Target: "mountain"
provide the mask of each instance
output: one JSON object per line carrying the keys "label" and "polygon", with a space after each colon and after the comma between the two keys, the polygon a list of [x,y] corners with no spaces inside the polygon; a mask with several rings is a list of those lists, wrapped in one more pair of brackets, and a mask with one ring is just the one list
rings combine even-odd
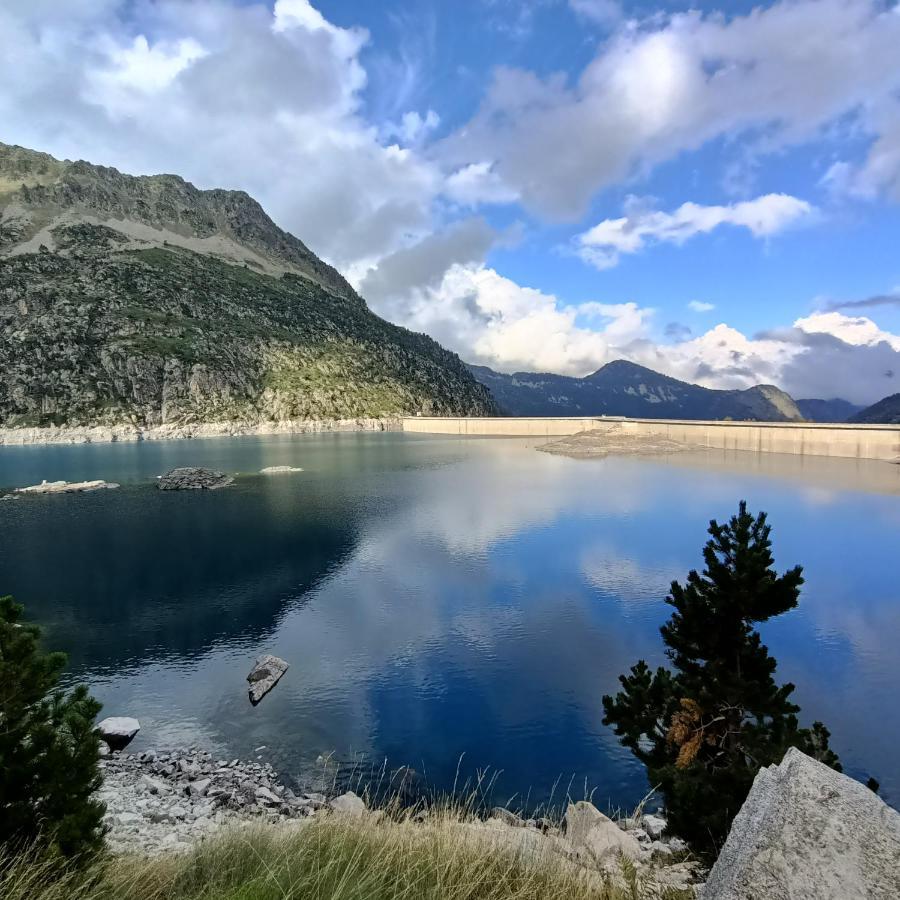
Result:
{"label": "mountain", "polygon": [[900,424],[900,393],[886,397],[854,415],[847,421],[859,424]]}
{"label": "mountain", "polygon": [[469,366],[475,377],[490,390],[502,410],[512,416],[537,416],[619,415],[640,418],[721,419],[767,421],[803,421],[803,416],[790,396],[772,385],[758,385],[742,391],[714,390],[680,381],[627,361],[620,360],[611,362],[584,378],[521,372],[505,375],[482,366]]}
{"label": "mountain", "polygon": [[852,416],[861,411],[863,407],[839,398],[834,398],[829,400],[815,399],[797,399],[796,404],[804,418],[811,422],[832,423],[840,423],[848,421]]}
{"label": "mountain", "polygon": [[373,314],[343,277],[315,256],[301,241],[277,227],[254,199],[242,191],[200,190],[175,175],[134,177],[85,162],[60,161],[42,153],[0,144],[0,425],[195,422],[230,419],[252,421],[298,418],[346,418],[420,412],[479,415],[496,411],[495,403],[456,355],[424,336],[390,324]]}

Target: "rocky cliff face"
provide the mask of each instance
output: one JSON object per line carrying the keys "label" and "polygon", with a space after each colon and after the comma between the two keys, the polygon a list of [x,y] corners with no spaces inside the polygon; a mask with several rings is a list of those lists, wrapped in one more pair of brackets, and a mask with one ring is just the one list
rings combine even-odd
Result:
{"label": "rocky cliff face", "polygon": [[758,385],[743,391],[714,390],[681,381],[624,360],[616,360],[604,366],[596,372],[583,378],[575,378],[551,374],[524,373],[502,374],[485,367],[471,366],[476,378],[490,389],[502,409],[510,415],[564,416],[573,415],[615,415],[650,418],[697,419],[724,419],[764,421],[803,421],[803,416],[790,396],[776,387],[769,385]]}
{"label": "rocky cliff face", "polygon": [[277,228],[254,200],[242,192],[200,191],[176,176],[133,177],[82,162],[61,162],[46,155],[0,144],[0,425],[166,423],[346,418],[417,413],[480,415],[496,411],[492,399],[458,359],[429,338],[389,324],[372,314],[340,274],[313,255],[301,241]]}

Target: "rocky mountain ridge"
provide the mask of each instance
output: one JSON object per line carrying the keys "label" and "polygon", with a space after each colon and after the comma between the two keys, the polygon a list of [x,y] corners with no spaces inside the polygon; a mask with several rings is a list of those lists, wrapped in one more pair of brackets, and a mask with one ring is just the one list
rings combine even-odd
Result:
{"label": "rocky mountain ridge", "polygon": [[379,418],[418,413],[478,415],[497,411],[488,391],[476,382],[459,358],[425,335],[394,326],[374,315],[338,272],[318,259],[301,241],[277,227],[247,193],[219,190],[201,191],[174,175],[132,177],[85,162],[59,161],[45,154],[0,144],[0,426],[156,425],[230,421],[239,423],[313,419]]}
{"label": "rocky mountain ridge", "polygon": [[857,424],[900,424],[900,392],[884,398],[850,417],[848,421]]}
{"label": "rocky mountain ridge", "polygon": [[789,395],[772,385],[758,385],[745,390],[714,390],[678,380],[625,360],[616,360],[583,378],[541,373],[518,372],[511,375],[502,374],[482,366],[469,366],[477,380],[490,389],[500,407],[510,415],[533,416],[615,415],[639,418],[708,419],[724,419],[766,421],[804,421],[803,414]]}

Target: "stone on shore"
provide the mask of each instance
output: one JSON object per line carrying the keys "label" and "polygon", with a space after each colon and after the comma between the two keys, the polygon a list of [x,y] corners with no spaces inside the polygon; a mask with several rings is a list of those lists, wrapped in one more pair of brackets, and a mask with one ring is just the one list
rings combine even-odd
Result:
{"label": "stone on shore", "polygon": [[234,478],[224,473],[201,467],[178,467],[159,477],[157,486],[161,490],[212,490],[224,487],[232,483]]}
{"label": "stone on shore", "polygon": [[704,900],[733,900],[762,897],[768,900],[896,900],[900,895],[900,815],[864,785],[791,748],[779,765],[761,769],[733,825],[702,894]]}
{"label": "stone on shore", "polygon": [[247,681],[250,683],[249,694],[249,699],[255,707],[261,700],[277,683],[288,669],[290,665],[284,660],[272,655],[265,654],[257,658],[255,665],[247,677]]}
{"label": "stone on shore", "polygon": [[60,481],[49,482],[43,480],[40,484],[15,489],[17,494],[48,494],[90,492],[99,490],[119,488],[119,484],[98,480],[75,482]]}
{"label": "stone on shore", "polygon": [[575,849],[585,851],[598,860],[621,854],[632,860],[641,860],[641,846],[634,837],[622,831],[617,824],[602,813],[586,800],[569,805],[565,818],[565,837]]}
{"label": "stone on shore", "polygon": [[353,816],[363,816],[366,812],[366,805],[362,798],[352,792],[347,792],[331,800],[329,805],[332,811],[339,814]]}
{"label": "stone on shore", "polygon": [[658,840],[666,829],[667,825],[666,819],[658,815],[652,814],[642,816],[642,826],[646,833],[654,840]]}
{"label": "stone on shore", "polygon": [[304,470],[299,467],[294,467],[286,465],[274,466],[266,467],[260,470],[260,474],[270,475],[275,474],[285,474],[301,472]]}
{"label": "stone on shore", "polygon": [[111,750],[120,750],[128,745],[141,728],[139,720],[129,717],[108,717],[100,722],[97,727],[100,736]]}

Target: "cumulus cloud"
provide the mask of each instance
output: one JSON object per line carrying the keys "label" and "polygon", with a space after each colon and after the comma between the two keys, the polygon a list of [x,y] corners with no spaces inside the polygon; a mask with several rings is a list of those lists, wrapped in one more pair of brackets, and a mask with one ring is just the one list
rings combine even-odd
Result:
{"label": "cumulus cloud", "polygon": [[521,285],[476,260],[488,237],[474,219],[466,226],[432,238],[389,259],[361,284],[361,290],[374,299],[373,306],[384,315],[400,315],[408,327],[430,334],[471,363],[483,364],[502,371],[535,370],[584,375],[622,353],[621,349],[645,335],[655,311],[629,303],[610,304],[591,302],[565,306],[554,295]]}
{"label": "cumulus cloud", "polygon": [[648,209],[640,198],[629,197],[625,206],[625,216],[614,219],[606,219],[577,238],[578,252],[582,259],[599,269],[611,268],[617,264],[622,254],[636,253],[655,242],[682,244],[699,234],[708,233],[725,224],[747,229],[754,237],[761,238],[772,236],[813,213],[814,208],[807,202],[785,194],[768,194],[752,200],[726,205],[705,206],[687,201],[671,213]]}
{"label": "cumulus cloud", "polygon": [[869,318],[826,312],[797,319],[791,326],[750,337],[722,323],[694,339],[668,344],[643,344],[634,356],[635,360],[679,378],[717,388],[742,389],[760,383],[776,384],[796,398],[843,398],[855,403],[868,404],[900,389],[900,336],[883,330]]}
{"label": "cumulus cloud", "polygon": [[[135,4],[122,0],[89,0],[68,4],[12,1],[0,7],[0,119],[3,123],[3,138],[69,158],[85,158],[136,173],[178,172],[200,186],[243,188],[259,199],[278,223],[304,238],[314,250],[350,274],[431,231],[434,201],[443,180],[439,169],[416,152],[389,140],[362,116],[360,95],[368,80],[360,56],[370,37],[364,29],[334,26],[306,0],[279,0],[271,7],[216,0],[194,3],[172,0]],[[410,113],[399,121],[403,143],[414,143],[437,124],[435,114]]]}
{"label": "cumulus cloud", "polygon": [[895,51],[900,42],[900,16],[892,6],[873,0],[784,0],[741,16],[688,12],[625,25],[606,43],[573,84],[560,74],[544,77],[520,68],[499,67],[477,114],[440,146],[444,162],[460,170],[473,163],[489,164],[498,179],[534,212],[557,219],[578,219],[596,191],[716,138],[742,136],[752,139],[760,153],[808,141],[834,120],[850,115],[874,141],[866,168],[869,182],[893,191],[898,175],[895,132],[897,117],[889,112],[900,83]]}
{"label": "cumulus cloud", "polygon": [[715,304],[703,301],[693,300],[687,304],[689,309],[694,312],[701,313],[709,312],[715,309]]}

